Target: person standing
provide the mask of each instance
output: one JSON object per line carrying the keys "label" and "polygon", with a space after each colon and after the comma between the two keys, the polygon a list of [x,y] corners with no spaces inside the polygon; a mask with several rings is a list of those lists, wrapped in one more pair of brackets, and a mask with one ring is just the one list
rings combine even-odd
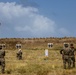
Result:
{"label": "person standing", "polygon": [[66,65],[68,62],[68,68],[70,68],[70,65],[71,61],[69,57],[70,51],[70,47],[69,49],[68,44],[65,44],[63,49],[60,50],[60,54],[62,54],[63,63],[64,69],[66,69]]}
{"label": "person standing", "polygon": [[5,71],[5,57],[4,59],[5,55],[5,51],[3,49],[2,51],[2,46],[0,46],[0,61],[1,71],[4,75]]}
{"label": "person standing", "polygon": [[22,58],[22,50],[20,48],[17,53],[17,57],[20,61]]}
{"label": "person standing", "polygon": [[72,65],[71,63],[72,67],[75,67],[75,49],[73,45],[74,44],[70,44],[70,57],[72,61]]}

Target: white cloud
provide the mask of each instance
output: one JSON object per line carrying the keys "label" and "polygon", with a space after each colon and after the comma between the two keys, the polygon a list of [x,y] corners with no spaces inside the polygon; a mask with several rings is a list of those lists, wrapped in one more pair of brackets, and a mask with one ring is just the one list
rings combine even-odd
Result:
{"label": "white cloud", "polygon": [[[41,16],[38,12],[40,11],[36,8],[32,7],[22,7],[22,6],[15,3],[16,2],[10,3],[9,2],[5,3],[1,2],[0,5],[0,21],[1,21],[3,25],[2,30],[3,33],[6,33],[6,35],[2,35],[2,36],[11,37],[44,37],[51,36],[55,35],[56,31],[56,26],[55,21],[53,21],[50,19],[42,15]],[[67,31],[64,29],[60,29],[61,32],[64,33]]]}

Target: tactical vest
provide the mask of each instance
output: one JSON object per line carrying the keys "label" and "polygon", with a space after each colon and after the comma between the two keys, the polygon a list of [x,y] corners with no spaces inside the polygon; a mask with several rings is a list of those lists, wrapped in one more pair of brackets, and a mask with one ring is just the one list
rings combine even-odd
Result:
{"label": "tactical vest", "polygon": [[70,49],[68,48],[64,48],[63,53],[65,55],[69,55]]}
{"label": "tactical vest", "polygon": [[70,49],[68,48],[64,48],[63,51],[63,58],[64,60],[68,60],[69,58]]}

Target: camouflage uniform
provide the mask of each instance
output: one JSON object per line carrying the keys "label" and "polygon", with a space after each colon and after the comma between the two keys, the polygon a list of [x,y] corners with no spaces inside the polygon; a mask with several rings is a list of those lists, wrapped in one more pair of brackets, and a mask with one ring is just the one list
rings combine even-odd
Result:
{"label": "camouflage uniform", "polygon": [[65,48],[60,50],[60,54],[62,54],[63,64],[65,70],[66,68],[66,63],[68,63],[68,68],[70,68],[70,65],[71,61],[69,57],[70,50],[71,49],[67,47],[69,46],[65,46]]}
{"label": "camouflage uniform", "polygon": [[5,60],[4,55],[5,57],[5,51],[1,49],[3,48],[0,47],[0,62],[1,68],[1,72],[4,73],[5,69]]}
{"label": "camouflage uniform", "polygon": [[75,67],[75,53],[74,55],[75,50],[72,44],[70,47],[70,57],[73,63],[73,67]]}
{"label": "camouflage uniform", "polygon": [[17,53],[17,57],[19,60],[22,59],[22,52],[20,48],[19,51]]}

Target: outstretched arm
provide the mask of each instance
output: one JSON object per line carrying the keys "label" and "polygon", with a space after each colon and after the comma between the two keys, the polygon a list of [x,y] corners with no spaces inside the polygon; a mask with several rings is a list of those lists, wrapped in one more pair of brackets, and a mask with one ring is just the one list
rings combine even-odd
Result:
{"label": "outstretched arm", "polygon": [[60,51],[60,54],[62,54],[63,50],[62,48]]}

